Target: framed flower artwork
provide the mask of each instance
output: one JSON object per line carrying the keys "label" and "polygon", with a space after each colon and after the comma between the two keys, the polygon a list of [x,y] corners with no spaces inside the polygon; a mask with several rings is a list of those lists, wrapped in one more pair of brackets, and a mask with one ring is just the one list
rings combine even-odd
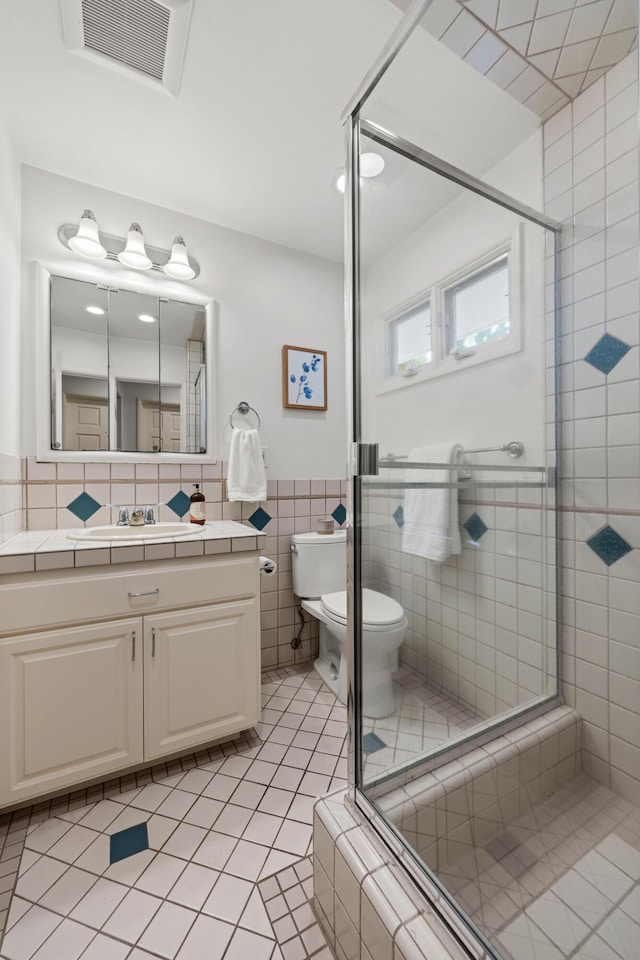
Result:
{"label": "framed flower artwork", "polygon": [[284,345],[282,354],[283,374],[283,407],[292,409],[327,410],[327,355],[325,351],[289,345]]}

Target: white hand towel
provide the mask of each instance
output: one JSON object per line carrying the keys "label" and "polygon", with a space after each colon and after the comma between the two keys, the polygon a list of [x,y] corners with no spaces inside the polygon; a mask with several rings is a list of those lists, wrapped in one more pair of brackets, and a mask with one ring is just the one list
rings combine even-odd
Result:
{"label": "white hand towel", "polygon": [[242,501],[253,502],[267,500],[267,483],[258,429],[245,430],[234,428],[232,433],[228,469],[227,488],[229,501]]}
{"label": "white hand towel", "polygon": [[[440,487],[410,488],[406,490],[404,505],[404,524],[402,530],[402,549],[406,552],[438,562],[443,562],[451,555],[461,553],[457,489],[448,486]],[[440,446],[416,448],[409,452],[409,461],[455,464],[462,447],[458,444],[448,444]],[[446,484],[457,481],[457,470],[411,470],[406,471],[406,480],[415,482],[423,481]]]}

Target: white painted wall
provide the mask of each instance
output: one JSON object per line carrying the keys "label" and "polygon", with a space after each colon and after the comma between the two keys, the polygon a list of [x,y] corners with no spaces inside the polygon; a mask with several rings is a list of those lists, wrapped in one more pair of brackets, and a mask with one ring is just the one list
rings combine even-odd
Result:
{"label": "white painted wall", "polygon": [[[141,222],[147,243],[168,249],[175,234],[181,233],[202,269],[198,279],[184,284],[155,274],[151,277],[108,263],[95,264],[84,260],[84,278],[128,285],[152,284],[170,298],[187,300],[194,295],[217,300],[217,393],[218,458],[227,458],[230,438],[229,414],[242,399],[260,411],[262,443],[268,447],[269,476],[277,479],[344,476],[346,467],[345,390],[345,349],[343,311],[342,269],[340,265],[170,210],[27,166],[23,167],[22,256],[25,285],[28,296],[32,261],[40,261],[54,274],[64,275],[70,264],[78,264],[78,258],[60,244],[56,235],[59,224],[78,221],[84,207],[93,209],[103,232],[124,236],[132,219]],[[328,411],[322,412],[284,410],[282,406],[281,350],[284,343],[328,351]],[[36,453],[33,366],[26,370],[22,396],[24,412],[24,454]],[[25,342],[35,344],[35,325],[31,304],[26,302],[22,314]],[[46,349],[46,344],[36,344],[34,349]]]}
{"label": "white painted wall", "polygon": [[0,337],[0,408],[2,415],[0,430],[0,454],[18,456],[21,452],[18,411],[20,386],[20,317],[19,313],[20,293],[20,167],[12,145],[3,106],[0,101]]}
{"label": "white painted wall", "polygon": [[[543,463],[545,445],[544,263],[543,230],[528,226],[524,232],[521,276],[524,287],[522,348],[517,352],[482,364],[480,348],[473,359],[449,364],[450,374],[421,382],[406,380],[404,386],[391,392],[381,392],[385,374],[385,315],[436,281],[441,281],[511,238],[519,220],[517,216],[466,191],[366,269],[363,300],[363,421],[366,440],[379,441],[381,453],[407,454],[412,447],[458,441],[468,448],[498,445],[514,439],[525,443],[526,462]],[[540,133],[536,132],[484,179],[540,211],[542,207],[541,187],[542,181]]]}

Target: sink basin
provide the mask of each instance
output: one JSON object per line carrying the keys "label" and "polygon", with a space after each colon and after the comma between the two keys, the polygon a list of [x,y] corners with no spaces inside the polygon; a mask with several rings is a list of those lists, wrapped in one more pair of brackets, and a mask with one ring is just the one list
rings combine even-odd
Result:
{"label": "sink basin", "polygon": [[203,528],[190,523],[174,522],[157,522],[156,524],[129,526],[106,525],[86,528],[69,532],[66,537],[73,540],[107,541],[112,540],[125,542],[146,539],[174,538],[196,533]]}

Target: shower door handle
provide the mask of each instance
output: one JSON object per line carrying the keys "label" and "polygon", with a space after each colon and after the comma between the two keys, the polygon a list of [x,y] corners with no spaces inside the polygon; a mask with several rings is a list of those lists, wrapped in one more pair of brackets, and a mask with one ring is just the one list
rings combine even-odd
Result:
{"label": "shower door handle", "polygon": [[378,476],[378,471],[379,447],[378,443],[355,443],[355,476]]}

